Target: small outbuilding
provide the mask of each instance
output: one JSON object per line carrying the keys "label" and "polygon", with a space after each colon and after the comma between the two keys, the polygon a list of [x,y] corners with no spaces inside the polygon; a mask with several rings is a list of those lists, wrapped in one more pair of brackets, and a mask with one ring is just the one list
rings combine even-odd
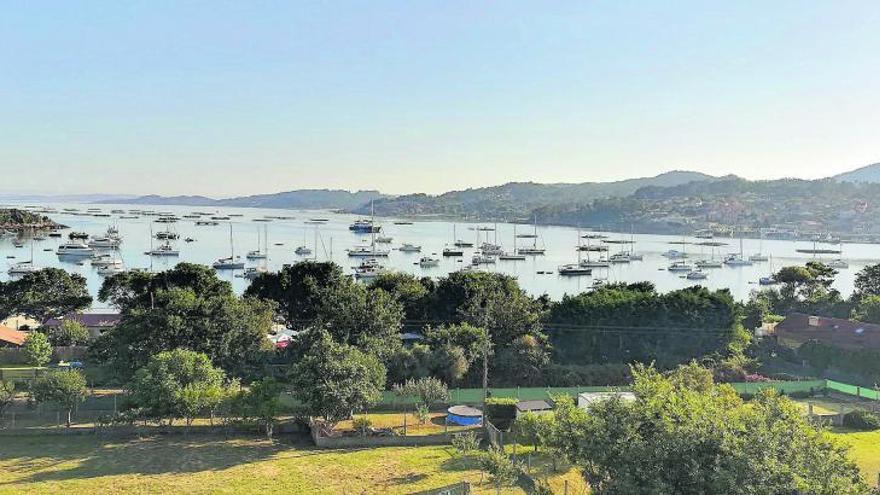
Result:
{"label": "small outbuilding", "polygon": [[521,401],[516,404],[516,418],[526,413],[541,414],[553,412],[553,405],[549,402],[545,400],[529,400],[527,401]]}
{"label": "small outbuilding", "polygon": [[582,409],[588,409],[595,404],[616,397],[624,401],[634,401],[636,397],[632,392],[619,391],[621,392],[587,392],[578,394],[578,407]]}

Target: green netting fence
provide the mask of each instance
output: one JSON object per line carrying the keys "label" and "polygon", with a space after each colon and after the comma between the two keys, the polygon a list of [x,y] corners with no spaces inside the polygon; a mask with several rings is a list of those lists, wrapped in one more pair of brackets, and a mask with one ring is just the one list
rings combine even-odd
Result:
{"label": "green netting fence", "polygon": [[[490,397],[504,397],[515,398],[519,400],[545,400],[554,395],[566,394],[575,397],[580,393],[592,392],[626,391],[631,388],[627,386],[610,387],[606,386],[585,386],[581,387],[546,387],[524,388],[489,388]],[[818,393],[826,388],[826,380],[812,380],[808,381],[779,381],[748,383],[730,383],[739,394],[754,394],[765,388],[772,388],[786,394],[798,392],[809,392]],[[483,389],[449,389],[449,403],[454,404],[480,404],[483,400]],[[387,406],[408,404],[414,401],[400,398],[391,391],[385,391],[383,395],[382,404]],[[872,398],[865,394],[867,389],[862,388],[862,393],[861,397]],[[848,386],[856,390],[856,386]]]}
{"label": "green netting fence", "polygon": [[866,399],[875,400],[880,400],[880,392],[869,388],[846,384],[830,380],[825,380],[826,386],[827,389],[846,394]]}

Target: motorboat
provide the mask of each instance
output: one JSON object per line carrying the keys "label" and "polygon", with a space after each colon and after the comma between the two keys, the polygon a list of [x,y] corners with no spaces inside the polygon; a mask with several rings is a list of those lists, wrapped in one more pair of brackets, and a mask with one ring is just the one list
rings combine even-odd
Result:
{"label": "motorboat", "polygon": [[474,243],[462,240],[457,240],[453,243],[455,247],[464,248],[470,248],[474,247]]}
{"label": "motorboat", "polygon": [[213,268],[219,270],[233,270],[244,269],[245,263],[233,257],[227,257],[225,258],[221,258],[211,264]]}
{"label": "motorboat", "polygon": [[488,255],[497,256],[503,254],[504,252],[503,248],[499,245],[487,242],[480,244],[480,251],[484,254]]}
{"label": "motorboat", "polygon": [[747,259],[742,258],[740,254],[730,254],[724,259],[724,264],[728,266],[750,266],[754,263]]}
{"label": "motorboat", "polygon": [[586,259],[588,260],[583,260],[579,262],[580,266],[588,268],[607,268],[611,266],[611,262],[606,259],[592,260]]}
{"label": "motorboat", "polygon": [[629,253],[624,252],[621,252],[613,254],[609,257],[609,261],[613,264],[623,264],[631,262],[631,257]]}
{"label": "motorboat", "polygon": [[93,248],[104,249],[115,249],[119,247],[121,243],[120,239],[103,236],[99,237],[93,238],[88,241],[88,246]]}
{"label": "motorboat", "polygon": [[557,268],[558,274],[564,276],[588,276],[592,274],[592,269],[590,268],[582,267],[578,264],[565,264],[567,265],[562,265]]}
{"label": "motorboat", "polygon": [[460,257],[464,255],[463,250],[454,248],[447,247],[445,248],[444,248],[442,252],[442,256],[447,257]]}
{"label": "motorboat", "polygon": [[759,278],[759,285],[766,286],[776,285],[778,283],[777,282],[773,276],[764,276]]}
{"label": "motorboat", "polygon": [[159,245],[159,246],[144,253],[145,254],[151,256],[157,256],[161,257],[163,256],[174,257],[179,256],[180,252],[172,247],[170,243],[166,241],[164,244]]}
{"label": "motorboat", "polygon": [[494,256],[487,254],[478,252],[472,256],[471,260],[471,264],[475,265],[492,264],[496,263],[496,259]]}
{"label": "motorboat", "polygon": [[769,257],[766,255],[760,253],[756,253],[749,256],[749,261],[754,262],[764,262],[768,261]]}
{"label": "motorboat", "polygon": [[312,254],[312,250],[303,244],[302,246],[297,247],[294,251],[296,255],[303,256],[311,255]]}
{"label": "motorboat", "polygon": [[261,266],[259,267],[250,267],[246,268],[243,274],[236,276],[249,280],[253,280],[263,273],[268,273],[267,269]]}
{"label": "motorboat", "polygon": [[378,248],[373,244],[369,245],[357,246],[351,249],[347,250],[347,255],[350,257],[364,257],[368,258],[383,257],[387,257],[390,251]]}
{"label": "motorboat", "polygon": [[661,254],[661,256],[671,259],[684,259],[688,257],[687,253],[685,252],[673,249],[671,249]]}
{"label": "motorboat", "polygon": [[423,268],[427,268],[434,267],[438,266],[440,262],[440,259],[435,257],[429,256],[423,256],[419,261],[419,265]]}
{"label": "motorboat", "polygon": [[685,276],[689,280],[704,280],[708,278],[707,274],[701,270],[697,269],[690,272]]}
{"label": "motorboat", "polygon": [[89,257],[94,253],[94,249],[83,243],[71,242],[59,246],[55,252],[59,256],[82,257]]}
{"label": "motorboat", "polygon": [[115,256],[108,254],[100,254],[96,253],[91,256],[91,265],[96,268],[116,264],[117,262],[121,263],[121,260],[118,260]]}
{"label": "motorboat", "polygon": [[533,256],[540,255],[544,255],[546,251],[544,248],[540,248],[532,246],[533,247],[521,247],[517,249],[517,253],[522,255]]}
{"label": "motorboat", "polygon": [[393,238],[388,236],[378,236],[374,239],[376,243],[389,244],[393,242]]}
{"label": "motorboat", "polygon": [[175,240],[179,239],[179,234],[175,232],[167,231],[160,231],[155,234],[155,238],[158,240]]}
{"label": "motorboat", "polygon": [[710,260],[700,260],[695,263],[695,266],[699,269],[722,268],[724,264],[720,261]]}
{"label": "motorboat", "polygon": [[849,263],[843,259],[837,258],[839,259],[832,260],[825,263],[828,267],[839,269],[844,269],[849,268]]}
{"label": "motorboat", "polygon": [[498,254],[498,259],[502,261],[522,261],[526,260],[526,256],[524,254],[512,253],[507,253],[505,252],[499,255]]}
{"label": "motorboat", "polygon": [[690,272],[694,271],[694,266],[686,262],[682,261],[675,261],[668,266],[667,270],[671,272]]}
{"label": "motorboat", "polygon": [[85,240],[89,238],[89,237],[88,233],[75,231],[68,234],[68,238],[71,240]]}
{"label": "motorboat", "polygon": [[195,224],[197,226],[215,226],[219,225],[219,222],[211,220],[212,221],[201,220],[200,221],[196,221]]}
{"label": "motorboat", "polygon": [[381,230],[381,226],[375,225],[371,219],[358,219],[349,226],[349,230],[355,233],[379,233]]}
{"label": "motorboat", "polygon": [[404,243],[398,250],[401,252],[421,252],[421,246],[415,245],[408,243]]}
{"label": "motorboat", "polygon": [[362,281],[370,281],[382,274],[388,272],[375,258],[373,258],[363,260],[359,266],[355,267],[355,279]]}

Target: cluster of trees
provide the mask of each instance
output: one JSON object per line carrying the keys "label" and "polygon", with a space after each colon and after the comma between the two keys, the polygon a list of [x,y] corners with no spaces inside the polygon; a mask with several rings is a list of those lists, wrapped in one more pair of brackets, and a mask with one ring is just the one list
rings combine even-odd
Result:
{"label": "cluster of trees", "polygon": [[553,459],[563,458],[578,467],[594,493],[601,494],[645,493],[670,493],[689,494],[712,493],[744,494],[765,493],[859,494],[868,492],[857,467],[847,456],[847,449],[807,420],[797,404],[771,390],[764,391],[746,404],[730,385],[715,385],[709,370],[691,363],[664,375],[653,368],[640,366],[633,369],[635,401],[613,398],[591,405],[588,410],[576,408],[570,397],[557,397],[553,414],[539,416],[528,414],[516,420],[514,427],[520,440],[547,451]]}
{"label": "cluster of trees", "polygon": [[92,299],[88,292],[85,278],[77,274],[71,274],[61,268],[47,268],[24,275],[20,278],[0,283],[0,321],[12,315],[24,315],[43,323],[47,318],[58,317],[90,307]]}

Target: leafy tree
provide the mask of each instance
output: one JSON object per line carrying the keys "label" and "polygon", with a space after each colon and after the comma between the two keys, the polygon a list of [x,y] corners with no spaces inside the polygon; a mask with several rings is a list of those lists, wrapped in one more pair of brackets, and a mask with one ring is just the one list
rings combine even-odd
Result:
{"label": "leafy tree", "polygon": [[517,465],[513,463],[506,453],[499,449],[492,448],[482,454],[480,458],[480,466],[482,470],[488,473],[492,482],[497,488],[514,485],[518,479],[520,471]]}
{"label": "leafy tree", "polygon": [[257,277],[246,290],[245,295],[273,301],[277,304],[279,315],[289,328],[304,329],[313,326],[324,298],[324,291],[339,285],[344,285],[351,281],[343,273],[341,267],[331,262],[306,261],[286,266],[278,272],[264,273]]}
{"label": "leafy tree", "polygon": [[46,335],[40,332],[31,332],[25,339],[23,346],[23,353],[27,364],[38,367],[46,365],[50,361],[53,351]]}
{"label": "leafy tree", "polygon": [[854,283],[857,295],[860,297],[865,296],[880,296],[880,263],[867,266],[857,273]]}
{"label": "leafy tree", "polygon": [[550,363],[550,356],[546,345],[531,335],[524,335],[514,340],[509,346],[497,353],[493,362],[492,381],[496,384],[508,384],[518,386],[533,386],[543,384],[545,375],[545,370]]}
{"label": "leafy tree", "polygon": [[215,270],[207,266],[190,263],[181,263],[170,269],[156,273],[140,271],[128,271],[105,278],[98,294],[99,301],[108,303],[126,312],[149,309],[156,305],[156,298],[159,293],[175,289],[188,289],[206,300],[214,296],[223,297],[232,294],[231,285],[226,281],[219,279]]}
{"label": "leafy tree", "polygon": [[61,406],[66,413],[66,426],[70,428],[72,412],[76,405],[84,401],[87,393],[87,386],[85,376],[78,370],[50,370],[36,378],[31,387],[31,394],[35,401],[40,403],[53,402]]}
{"label": "leafy tree", "polygon": [[88,292],[85,278],[77,274],[70,274],[66,270],[55,268],[46,268],[38,271],[26,274],[18,280],[9,281],[2,285],[2,294],[0,308],[3,317],[13,314],[22,314],[40,321],[53,317],[58,317],[87,308],[91,305],[92,299]]}
{"label": "leafy tree", "polygon": [[855,308],[853,309],[852,318],[856,320],[871,323],[880,324],[880,296],[876,295],[865,295],[859,299]]}
{"label": "leafy tree", "polygon": [[491,346],[488,333],[486,329],[480,328],[467,323],[450,324],[432,328],[429,327],[425,329],[425,334],[426,340],[432,348],[437,348],[443,345],[447,345],[460,348],[463,352],[468,365],[470,366],[479,359],[481,359],[487,348]]}
{"label": "leafy tree", "polygon": [[596,494],[657,493],[701,494],[706,493],[746,494],[765,493],[857,494],[866,492],[857,467],[847,456],[847,449],[810,423],[796,404],[768,389],[760,393],[747,405],[729,385],[713,385],[710,372],[690,364],[665,377],[653,369],[641,367],[634,369],[634,403],[614,398],[592,405],[588,412],[566,405],[554,412],[556,425],[553,442],[578,467]]}
{"label": "leafy tree", "polygon": [[369,353],[374,354],[384,361],[401,345],[400,335],[403,312],[402,305],[385,291],[380,290],[372,291],[350,279],[325,288],[320,291],[321,297],[316,309],[315,327],[326,329],[337,342],[353,345]]}
{"label": "leafy tree", "polygon": [[121,322],[98,338],[89,349],[93,357],[114,367],[121,376],[130,376],[132,371],[145,365],[150,356],[166,351],[182,348],[204,353],[217,365],[233,376],[246,376],[254,374],[272,345],[266,337],[272,326],[273,309],[271,303],[254,299],[237,297],[228,290],[221,294],[200,294],[189,288],[158,289],[153,295],[151,307],[142,308],[137,304],[124,310]]}
{"label": "leafy tree", "polygon": [[0,419],[2,419],[3,415],[8,407],[12,405],[15,397],[15,383],[11,381],[8,382],[0,380]]}
{"label": "leafy tree", "polygon": [[272,437],[275,423],[281,408],[280,397],[283,387],[278,381],[270,377],[264,377],[263,379],[252,383],[249,388],[240,396],[238,408],[242,416],[258,420],[264,428],[268,438]]}
{"label": "leafy tree", "polygon": [[322,417],[331,429],[340,421],[351,417],[354,412],[366,409],[379,401],[385,382],[385,368],[376,357],[365,353],[353,346],[335,342],[327,331],[320,330],[312,343],[308,353],[292,367],[290,377],[293,387],[293,395],[302,405],[304,412],[310,417]]}
{"label": "leafy tree", "polygon": [[54,346],[72,346],[85,344],[89,341],[90,335],[86,326],[81,322],[75,319],[69,318],[65,318],[58,326],[45,328],[45,333],[47,334],[50,344]]}
{"label": "leafy tree", "polygon": [[449,397],[447,386],[441,380],[431,377],[416,379],[410,379],[402,384],[395,384],[393,388],[396,394],[402,397],[416,399],[417,404],[421,405],[430,410],[433,407],[439,403],[447,401]]}
{"label": "leafy tree", "polygon": [[150,358],[145,366],[137,370],[128,386],[132,406],[140,408],[146,416],[156,419],[160,422],[166,419],[171,423],[175,418],[184,418],[188,427],[196,416],[211,412],[222,401],[224,372],[214,367],[206,354],[177,348],[175,350],[162,352]]}
{"label": "leafy tree", "polygon": [[732,343],[749,339],[738,324],[738,310],[728,290],[711,291],[702,287],[691,287],[662,294],[657,293],[651,286],[615,284],[574,296],[565,296],[553,306],[548,317],[548,326],[556,361],[564,364],[654,362],[664,368],[717,352],[725,352]]}
{"label": "leafy tree", "polygon": [[426,319],[429,313],[429,302],[430,296],[434,289],[434,283],[429,277],[419,279],[410,274],[399,272],[389,272],[379,275],[369,286],[369,290],[383,290],[391,295],[402,304],[406,320],[413,321],[415,327],[420,328],[417,322]]}

